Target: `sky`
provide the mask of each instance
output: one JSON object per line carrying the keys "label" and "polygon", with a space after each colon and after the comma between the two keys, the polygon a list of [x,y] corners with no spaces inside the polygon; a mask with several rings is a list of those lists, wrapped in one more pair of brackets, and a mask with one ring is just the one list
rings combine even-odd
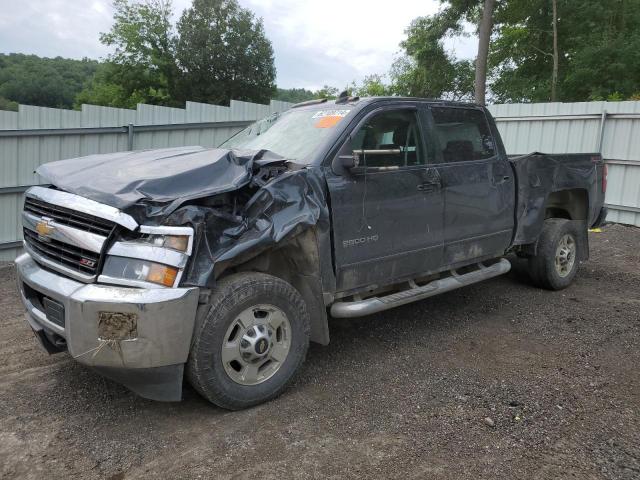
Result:
{"label": "sky", "polygon": [[[282,88],[300,87],[315,90],[327,85],[341,88],[370,74],[385,74],[399,52],[405,29],[413,18],[436,13],[439,7],[438,0],[395,0],[391,3],[372,0],[326,0],[319,2],[308,0],[239,0],[241,5],[263,18],[267,36],[273,43],[277,73],[277,85]],[[89,58],[99,59],[107,56],[111,51],[99,42],[99,33],[108,31],[112,23],[111,0],[0,0],[0,53],[20,52],[50,57]],[[475,37],[449,40],[447,46],[460,58],[474,58],[477,49]],[[191,0],[173,0],[176,17],[191,4]]]}

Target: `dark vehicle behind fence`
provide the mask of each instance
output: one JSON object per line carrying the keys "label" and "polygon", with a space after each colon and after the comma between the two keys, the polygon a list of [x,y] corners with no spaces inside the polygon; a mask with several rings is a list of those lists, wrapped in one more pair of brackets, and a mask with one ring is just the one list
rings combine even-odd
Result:
{"label": "dark vehicle behind fence", "polygon": [[309,342],[329,343],[328,317],[349,318],[378,312],[506,273],[511,265],[504,256],[511,252],[528,259],[532,282],[548,290],[568,287],[588,254],[587,228],[603,223],[606,169],[599,154],[508,156],[489,111],[477,105],[407,98],[341,98],[334,102],[311,101],[253,124],[216,149],[189,147],[99,155],[44,164],[37,171],[52,187],[34,187],[26,193],[23,221],[25,253],[15,261],[28,323],[49,353],[68,351],[73,357],[145,397],[160,400],[180,400],[184,375],[207,400],[229,409],[244,408],[271,399],[283,390],[303,363]]}

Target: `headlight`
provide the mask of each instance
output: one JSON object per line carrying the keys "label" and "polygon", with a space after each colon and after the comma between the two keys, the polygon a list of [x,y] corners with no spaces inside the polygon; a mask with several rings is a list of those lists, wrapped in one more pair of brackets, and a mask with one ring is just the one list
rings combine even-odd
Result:
{"label": "headlight", "polygon": [[103,269],[103,275],[109,278],[127,280],[137,282],[148,282],[168,287],[174,286],[179,270],[178,268],[144,260],[112,256],[108,256]]}
{"label": "headlight", "polygon": [[192,249],[193,230],[189,227],[158,227],[140,226],[141,235],[136,238],[117,241],[109,248],[103,269],[98,281],[102,283],[107,283],[143,287],[161,286],[166,287],[176,287],[179,281]]}

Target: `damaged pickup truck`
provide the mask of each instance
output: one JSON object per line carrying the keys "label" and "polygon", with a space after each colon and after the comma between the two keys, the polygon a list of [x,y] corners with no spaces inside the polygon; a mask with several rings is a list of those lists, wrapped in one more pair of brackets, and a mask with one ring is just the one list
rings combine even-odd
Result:
{"label": "damaged pickup truck", "polygon": [[506,273],[511,268],[506,253],[527,257],[533,282],[542,288],[561,289],[572,283],[581,261],[588,257],[587,228],[603,223],[606,170],[599,154],[508,156],[489,111],[477,105],[406,98],[358,98],[341,96],[336,102],[311,101],[251,125],[217,148],[185,147],[91,156],[44,164],[37,171],[51,187],[33,187],[26,193],[23,216],[25,253],[16,260],[19,286],[31,328],[49,353],[67,351],[74,359],[121,383],[146,399],[180,400],[184,376],[208,400],[227,409],[241,409],[269,400],[282,391],[303,363],[310,342],[329,343],[328,317],[347,318],[375,313]]}

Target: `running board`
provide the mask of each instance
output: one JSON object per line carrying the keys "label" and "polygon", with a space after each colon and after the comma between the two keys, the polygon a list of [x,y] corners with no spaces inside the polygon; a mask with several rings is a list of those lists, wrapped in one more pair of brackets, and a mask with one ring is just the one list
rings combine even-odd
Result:
{"label": "running board", "polygon": [[507,273],[511,268],[510,262],[504,258],[500,261],[487,267],[481,263],[477,264],[478,269],[464,274],[458,274],[455,270],[451,270],[451,276],[433,281],[425,285],[412,288],[388,295],[346,302],[340,301],[333,304],[330,311],[333,318],[352,318],[372,314],[433,296]]}

